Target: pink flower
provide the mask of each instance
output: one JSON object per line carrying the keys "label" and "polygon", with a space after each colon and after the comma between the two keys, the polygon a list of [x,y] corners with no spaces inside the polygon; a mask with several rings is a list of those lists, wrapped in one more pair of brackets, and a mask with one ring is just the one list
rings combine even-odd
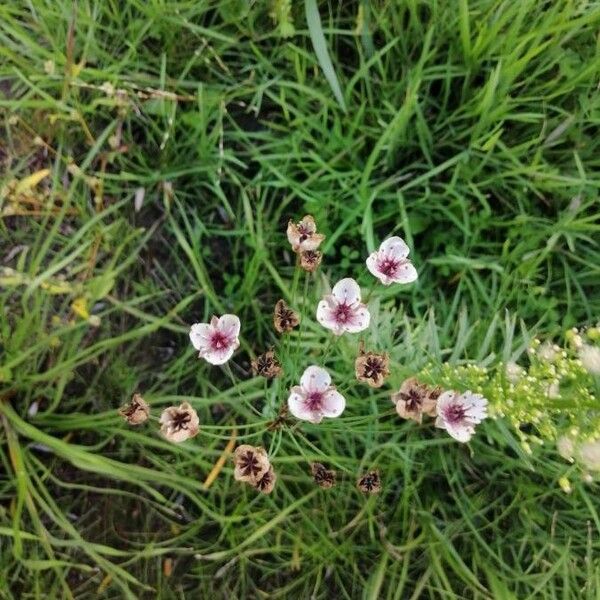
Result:
{"label": "pink flower", "polygon": [[340,416],[345,408],[345,398],[331,384],[331,378],[327,371],[315,365],[307,367],[301,378],[300,385],[292,387],[288,402],[289,411],[297,418],[315,423],[320,423],[324,417],[333,418]]}
{"label": "pink flower", "polygon": [[437,413],[436,426],[445,429],[452,437],[461,442],[466,442],[470,440],[475,431],[475,425],[478,424],[487,417],[487,406],[488,402],[484,397],[479,394],[475,394],[470,391],[460,394],[454,391],[446,391],[439,396],[437,400]]}
{"label": "pink flower", "polygon": [[410,250],[404,241],[399,236],[393,236],[382,242],[378,250],[370,254],[366,261],[367,269],[385,285],[389,285],[392,283],[409,283],[414,281],[419,277],[415,268],[407,257]]}
{"label": "pink flower", "polygon": [[353,278],[346,278],[341,280],[334,286],[331,294],[326,296],[319,303],[317,309],[317,319],[321,325],[333,331],[335,335],[340,335],[345,332],[356,333],[365,329],[369,326],[370,314],[365,304],[361,303],[361,289]]}
{"label": "pink flower", "polygon": [[214,315],[209,323],[197,323],[192,325],[189,335],[191,342],[195,349],[199,351],[199,356],[208,362],[215,365],[219,365],[223,364],[229,360],[234,352],[239,346],[240,319],[235,315],[230,314],[226,314],[218,318]]}

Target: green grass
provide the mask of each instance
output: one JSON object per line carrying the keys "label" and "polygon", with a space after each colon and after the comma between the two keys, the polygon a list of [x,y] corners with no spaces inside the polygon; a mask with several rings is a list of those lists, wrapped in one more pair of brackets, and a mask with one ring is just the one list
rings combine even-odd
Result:
{"label": "green grass", "polygon": [[[88,0],[29,0],[0,5],[0,158],[3,174],[0,202],[0,598],[53,598],[597,598],[600,588],[598,483],[586,484],[549,444],[526,456],[503,421],[487,422],[467,448],[429,427],[400,422],[387,398],[392,388],[430,361],[494,363],[519,357],[533,335],[554,338],[570,327],[596,323],[600,313],[600,144],[599,47],[600,9],[585,0],[297,2],[287,11],[285,2]],[[376,290],[370,305],[375,319],[366,341],[393,356],[391,384],[375,394],[352,380],[356,337],[331,342],[314,318],[314,307],[327,283],[352,275],[366,288],[375,287],[363,264],[367,254],[392,232],[407,239],[420,275],[417,285]],[[267,430],[298,370],[313,361],[325,364],[349,399],[344,417],[321,424]],[[260,496],[234,481],[230,462],[207,491],[201,485],[236,428],[238,440],[266,445],[280,479],[272,496]],[[155,424],[129,429],[115,411],[136,389],[145,394],[157,418],[161,408],[186,398],[200,413],[201,433],[178,447],[159,438]],[[235,386],[224,371],[197,360],[187,338],[188,325],[224,311],[236,312],[242,320],[242,348],[234,360]],[[284,379],[268,386],[248,374],[249,358],[278,341],[271,325],[271,309],[280,296],[303,306],[304,326],[291,340]],[[303,294],[285,236],[286,220],[312,212],[326,236],[324,265]],[[337,468],[343,481],[331,491],[315,489],[307,469],[313,459]],[[353,487],[359,471],[377,466],[382,471],[383,493],[367,499]],[[574,492],[565,495],[556,482],[568,472]],[[28,189],[26,177],[43,169],[50,173]],[[133,207],[138,189],[145,190],[141,211]],[[91,324],[74,301],[100,321]]]}

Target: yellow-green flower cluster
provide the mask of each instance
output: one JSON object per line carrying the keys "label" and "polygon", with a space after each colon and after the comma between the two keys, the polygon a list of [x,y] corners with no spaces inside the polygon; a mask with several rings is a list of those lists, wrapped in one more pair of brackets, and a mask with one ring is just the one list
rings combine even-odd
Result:
{"label": "yellow-green flower cluster", "polygon": [[568,343],[566,348],[534,340],[528,351],[526,363],[521,366],[514,363],[499,363],[490,369],[472,364],[460,365],[444,364],[440,366],[428,365],[421,375],[423,379],[447,389],[470,390],[484,395],[489,401],[490,417],[504,417],[512,426],[526,451],[531,452],[531,444],[542,444],[549,441],[554,442],[565,433],[581,442],[588,440],[600,439],[600,404],[597,397],[598,379],[580,358],[581,346],[579,332],[567,336]]}

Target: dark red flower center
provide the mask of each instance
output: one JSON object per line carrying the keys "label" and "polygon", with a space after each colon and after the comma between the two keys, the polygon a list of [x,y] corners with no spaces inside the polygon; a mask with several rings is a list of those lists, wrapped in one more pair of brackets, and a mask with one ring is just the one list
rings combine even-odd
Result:
{"label": "dark red flower center", "polygon": [[336,322],[341,323],[346,323],[351,320],[352,314],[352,309],[349,304],[342,303],[338,304],[335,310],[335,318]]}
{"label": "dark red flower center", "polygon": [[465,418],[466,410],[462,405],[454,404],[449,406],[444,409],[444,420],[451,424],[455,424],[460,422]]}
{"label": "dark red flower center", "polygon": [[212,333],[210,338],[211,350],[216,351],[221,350],[228,347],[230,343],[230,338],[221,331],[217,330]]}
{"label": "dark red flower center", "polygon": [[421,406],[423,402],[423,395],[417,389],[412,389],[407,392],[401,394],[401,398],[405,403],[406,410],[413,412],[419,411]]}
{"label": "dark red flower center", "polygon": [[368,378],[375,379],[381,374],[382,374],[384,369],[381,359],[375,357],[371,357],[366,360],[364,368],[364,376]]}
{"label": "dark red flower center", "polygon": [[315,411],[320,409],[322,405],[323,397],[323,393],[318,391],[312,391],[307,394],[305,400],[306,408],[311,411]]}
{"label": "dark red flower center", "polygon": [[397,259],[391,258],[385,258],[378,262],[378,268],[381,273],[389,277],[393,277],[395,275],[400,263]]}
{"label": "dark red flower center", "polygon": [[176,430],[183,430],[187,429],[189,424],[191,420],[191,415],[187,412],[177,412],[172,418],[172,427]]}

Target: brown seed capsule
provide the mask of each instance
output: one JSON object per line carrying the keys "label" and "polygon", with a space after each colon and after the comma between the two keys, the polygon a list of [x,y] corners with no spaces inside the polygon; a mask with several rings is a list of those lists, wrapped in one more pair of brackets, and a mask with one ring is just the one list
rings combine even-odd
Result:
{"label": "brown seed capsule", "polygon": [[276,303],[275,307],[273,319],[274,326],[277,332],[281,333],[288,332],[297,327],[300,321],[298,313],[289,307],[283,299],[281,299]]}
{"label": "brown seed capsule", "polygon": [[395,403],[397,412],[399,416],[405,419],[412,419],[420,423],[424,414],[431,416],[436,416],[436,411],[437,399],[441,392],[440,388],[433,388],[421,383],[415,378],[410,378],[404,381],[399,391],[391,396],[391,400]]}
{"label": "brown seed capsule", "polygon": [[281,375],[283,371],[282,372],[281,364],[275,355],[272,349],[258,356],[253,360],[251,362],[252,370],[255,376],[261,376],[268,379],[272,379]]}
{"label": "brown seed capsule", "polygon": [[300,253],[300,267],[304,270],[308,272],[314,272],[321,264],[323,255],[320,251],[316,250],[307,250]]}
{"label": "brown seed capsule", "polygon": [[270,464],[266,450],[262,447],[255,447],[245,444],[237,447],[234,452],[234,478],[239,481],[247,482],[254,485],[269,471]]}
{"label": "brown seed capsule", "polygon": [[149,418],[150,410],[149,406],[144,399],[139,393],[133,394],[131,402],[121,407],[118,412],[130,425],[138,425],[144,423]]}
{"label": "brown seed capsule", "polygon": [[302,252],[308,250],[316,250],[325,238],[325,236],[316,232],[316,224],[313,215],[306,215],[298,224],[290,220],[287,227],[287,236],[294,252]]}
{"label": "brown seed capsule", "polygon": [[332,488],[336,483],[336,471],[327,469],[322,463],[317,462],[310,465],[311,469],[311,473],[316,484],[322,488],[327,489]]}
{"label": "brown seed capsule", "polygon": [[199,419],[196,412],[189,403],[183,402],[179,407],[173,406],[166,408],[161,415],[159,422],[160,422],[162,435],[168,440],[177,443],[182,442],[195,436],[199,430]]}
{"label": "brown seed capsule", "polygon": [[381,490],[381,482],[379,472],[378,470],[373,470],[361,476],[357,481],[357,486],[360,491],[364,493],[373,494],[378,494]]}
{"label": "brown seed capsule", "polygon": [[269,494],[273,491],[277,477],[271,465],[268,470],[254,485],[254,487],[264,494]]}
{"label": "brown seed capsule", "polygon": [[355,361],[355,373],[358,380],[366,383],[373,388],[378,388],[382,386],[390,373],[389,368],[389,356],[385,353],[380,354],[371,352],[365,352],[363,342],[360,343],[359,354]]}

